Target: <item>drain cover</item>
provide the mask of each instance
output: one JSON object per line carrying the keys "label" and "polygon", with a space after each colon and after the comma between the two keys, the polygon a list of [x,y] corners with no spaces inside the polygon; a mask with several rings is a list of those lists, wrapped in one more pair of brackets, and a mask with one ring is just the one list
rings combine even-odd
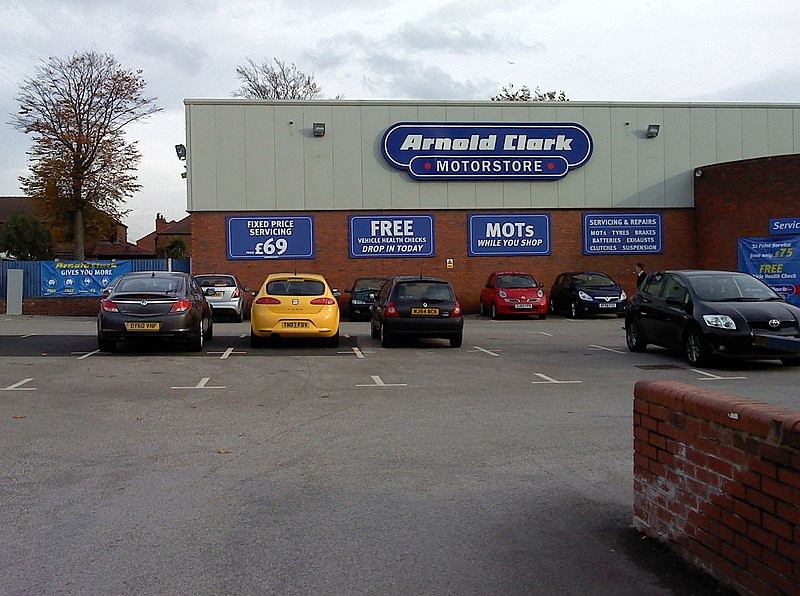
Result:
{"label": "drain cover", "polygon": [[635,367],[644,370],[679,370],[683,369],[683,367],[675,365],[638,365]]}

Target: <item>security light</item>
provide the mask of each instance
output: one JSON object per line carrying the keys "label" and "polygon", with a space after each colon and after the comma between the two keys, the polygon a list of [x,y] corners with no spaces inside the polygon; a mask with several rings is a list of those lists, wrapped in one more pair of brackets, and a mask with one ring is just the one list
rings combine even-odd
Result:
{"label": "security light", "polygon": [[313,135],[316,137],[321,137],[325,135],[325,127],[326,127],[325,123],[319,122],[315,122],[312,126]]}
{"label": "security light", "polygon": [[178,159],[183,160],[185,160],[187,154],[185,145],[181,144],[177,144],[175,147],[176,152]]}
{"label": "security light", "polygon": [[649,124],[646,131],[646,138],[654,138],[658,136],[660,128],[660,124]]}

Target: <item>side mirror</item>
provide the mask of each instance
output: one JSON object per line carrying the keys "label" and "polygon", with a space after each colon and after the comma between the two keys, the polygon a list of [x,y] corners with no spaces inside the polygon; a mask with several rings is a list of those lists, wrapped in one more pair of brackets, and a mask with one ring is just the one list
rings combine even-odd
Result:
{"label": "side mirror", "polygon": [[255,297],[255,295],[256,297],[258,293],[257,291],[254,291],[250,292],[251,296]]}
{"label": "side mirror", "polygon": [[250,288],[246,286],[242,288],[244,292],[249,292],[250,290]]}
{"label": "side mirror", "polygon": [[345,292],[349,294],[353,292],[353,290],[351,289],[346,289]]}
{"label": "side mirror", "polygon": [[370,292],[368,295],[368,296],[370,300],[374,300],[376,296],[377,295],[373,292]]}
{"label": "side mirror", "polygon": [[214,288],[206,288],[203,290],[203,294],[206,296],[215,296],[216,294],[216,290],[215,292]]}
{"label": "side mirror", "polygon": [[337,298],[341,296],[341,292],[338,289],[334,288],[333,287],[332,292],[335,298],[336,296]]}

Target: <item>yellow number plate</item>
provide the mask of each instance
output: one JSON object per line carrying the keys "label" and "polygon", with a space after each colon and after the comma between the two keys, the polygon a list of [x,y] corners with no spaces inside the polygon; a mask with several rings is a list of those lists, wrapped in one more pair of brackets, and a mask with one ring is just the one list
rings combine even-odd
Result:
{"label": "yellow number plate", "polygon": [[412,316],[417,315],[439,315],[439,308],[412,308],[411,311]]}
{"label": "yellow number plate", "polygon": [[285,328],[308,328],[309,325],[308,322],[290,321],[285,321],[282,326]]}
{"label": "yellow number plate", "polygon": [[160,328],[160,322],[127,322],[125,323],[127,331],[158,331]]}

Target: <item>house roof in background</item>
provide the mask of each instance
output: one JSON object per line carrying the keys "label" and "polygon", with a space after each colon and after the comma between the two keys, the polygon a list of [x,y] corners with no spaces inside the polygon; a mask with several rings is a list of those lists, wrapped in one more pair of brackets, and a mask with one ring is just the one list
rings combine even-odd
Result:
{"label": "house roof in background", "polygon": [[0,197],[0,223],[4,223],[12,215],[16,213],[29,213],[33,214],[35,211],[35,201],[28,197]]}

